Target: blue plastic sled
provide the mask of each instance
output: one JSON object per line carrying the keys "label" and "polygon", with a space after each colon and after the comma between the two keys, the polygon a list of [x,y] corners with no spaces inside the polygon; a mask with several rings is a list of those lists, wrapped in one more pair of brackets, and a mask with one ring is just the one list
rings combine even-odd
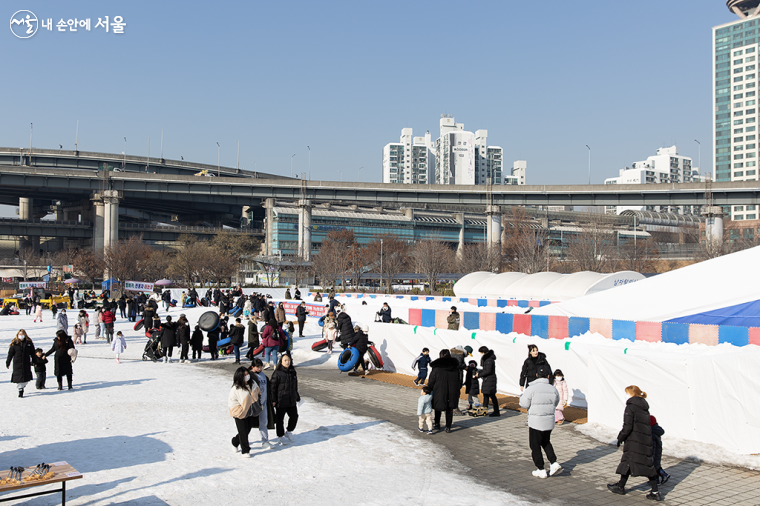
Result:
{"label": "blue plastic sled", "polygon": [[339,357],[338,364],[338,368],[343,372],[347,372],[353,370],[357,363],[359,359],[359,351],[355,347],[351,347],[342,352]]}
{"label": "blue plastic sled", "polygon": [[225,346],[229,345],[229,344],[231,340],[228,336],[227,338],[219,340],[217,343],[217,349],[219,349]]}
{"label": "blue plastic sled", "polygon": [[235,306],[231,311],[230,309],[230,315],[235,316],[236,316],[241,312],[241,308],[239,306]]}

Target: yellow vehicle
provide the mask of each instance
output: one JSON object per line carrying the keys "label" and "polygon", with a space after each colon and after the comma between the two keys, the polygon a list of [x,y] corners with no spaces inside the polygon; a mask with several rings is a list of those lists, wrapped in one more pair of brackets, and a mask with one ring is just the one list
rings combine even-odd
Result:
{"label": "yellow vehicle", "polygon": [[41,299],[40,302],[44,309],[45,308],[50,309],[53,304],[57,305],[60,303],[65,303],[68,310],[72,308],[70,300],[68,296],[65,296],[53,296],[47,299]]}

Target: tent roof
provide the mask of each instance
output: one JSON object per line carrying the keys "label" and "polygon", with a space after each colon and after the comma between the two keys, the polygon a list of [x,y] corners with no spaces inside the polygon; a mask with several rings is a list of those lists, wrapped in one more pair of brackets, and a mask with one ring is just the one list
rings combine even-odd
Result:
{"label": "tent roof", "polygon": [[760,327],[760,300],[753,301],[695,314],[667,320],[667,322],[678,323],[689,323],[711,325],[722,325],[746,327]]}

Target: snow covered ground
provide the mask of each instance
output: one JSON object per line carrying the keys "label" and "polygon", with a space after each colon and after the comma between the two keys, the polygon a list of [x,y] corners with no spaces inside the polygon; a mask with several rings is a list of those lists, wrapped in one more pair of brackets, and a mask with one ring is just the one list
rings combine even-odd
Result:
{"label": "snow covered ground", "polygon": [[[86,476],[70,484],[68,492],[69,504],[121,504],[160,505],[241,504],[264,501],[268,504],[283,504],[292,500],[302,504],[429,504],[470,502],[475,488],[494,504],[527,504],[508,494],[486,488],[467,477],[463,470],[449,463],[449,456],[432,442],[414,437],[389,422],[359,417],[309,399],[301,406],[295,444],[266,451],[254,444],[253,459],[242,459],[229,443],[236,430],[226,408],[231,376],[193,364],[142,362],[141,357],[146,339],[142,333],[132,331],[132,324],[119,319],[115,329],[124,331],[129,347],[118,366],[109,347],[89,334],[87,345],[77,347],[80,354],[74,366],[74,391],[56,391],[52,360],[48,367],[47,391],[37,391],[30,382],[23,399],[18,399],[7,369],[0,371],[6,417],[0,429],[0,466],[33,465],[42,462],[66,461]],[[26,329],[36,346],[48,351],[56,328],[49,311],[44,311],[44,324],[32,324],[33,316],[7,316],[0,319],[0,358],[5,359],[9,342],[19,327]],[[309,351],[312,339],[297,340],[296,362],[324,363],[325,355]],[[193,323],[205,309],[174,309],[169,313],[176,316],[184,312]],[[57,504],[55,495],[25,501],[30,505]],[[317,335],[319,328],[312,321],[307,329]],[[333,368],[337,353],[328,358]],[[258,441],[258,432],[252,431],[252,441]],[[70,323],[77,312],[69,311]]]}

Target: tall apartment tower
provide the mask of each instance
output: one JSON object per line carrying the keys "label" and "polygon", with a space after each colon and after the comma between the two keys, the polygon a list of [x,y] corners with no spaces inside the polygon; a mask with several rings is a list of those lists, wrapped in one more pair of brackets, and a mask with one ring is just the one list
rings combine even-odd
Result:
{"label": "tall apartment tower", "polygon": [[[713,63],[714,67],[713,96],[714,119],[713,127],[715,182],[758,180],[757,99],[758,67],[758,42],[760,38],[760,0],[727,0],[727,7],[740,18],[736,21],[713,27]],[[755,205],[743,206],[732,206],[729,210],[732,220],[757,219],[758,213]]]}
{"label": "tall apartment tower", "polygon": [[389,143],[383,149],[383,182],[393,183],[426,184],[488,184],[489,178],[492,184],[505,184],[502,175],[503,152],[501,147],[487,145],[488,130],[479,130],[474,133],[464,130],[464,124],[455,122],[454,116],[442,115],[440,119],[440,137],[432,143],[429,131],[424,137],[412,137],[412,128],[403,128],[400,143]]}

